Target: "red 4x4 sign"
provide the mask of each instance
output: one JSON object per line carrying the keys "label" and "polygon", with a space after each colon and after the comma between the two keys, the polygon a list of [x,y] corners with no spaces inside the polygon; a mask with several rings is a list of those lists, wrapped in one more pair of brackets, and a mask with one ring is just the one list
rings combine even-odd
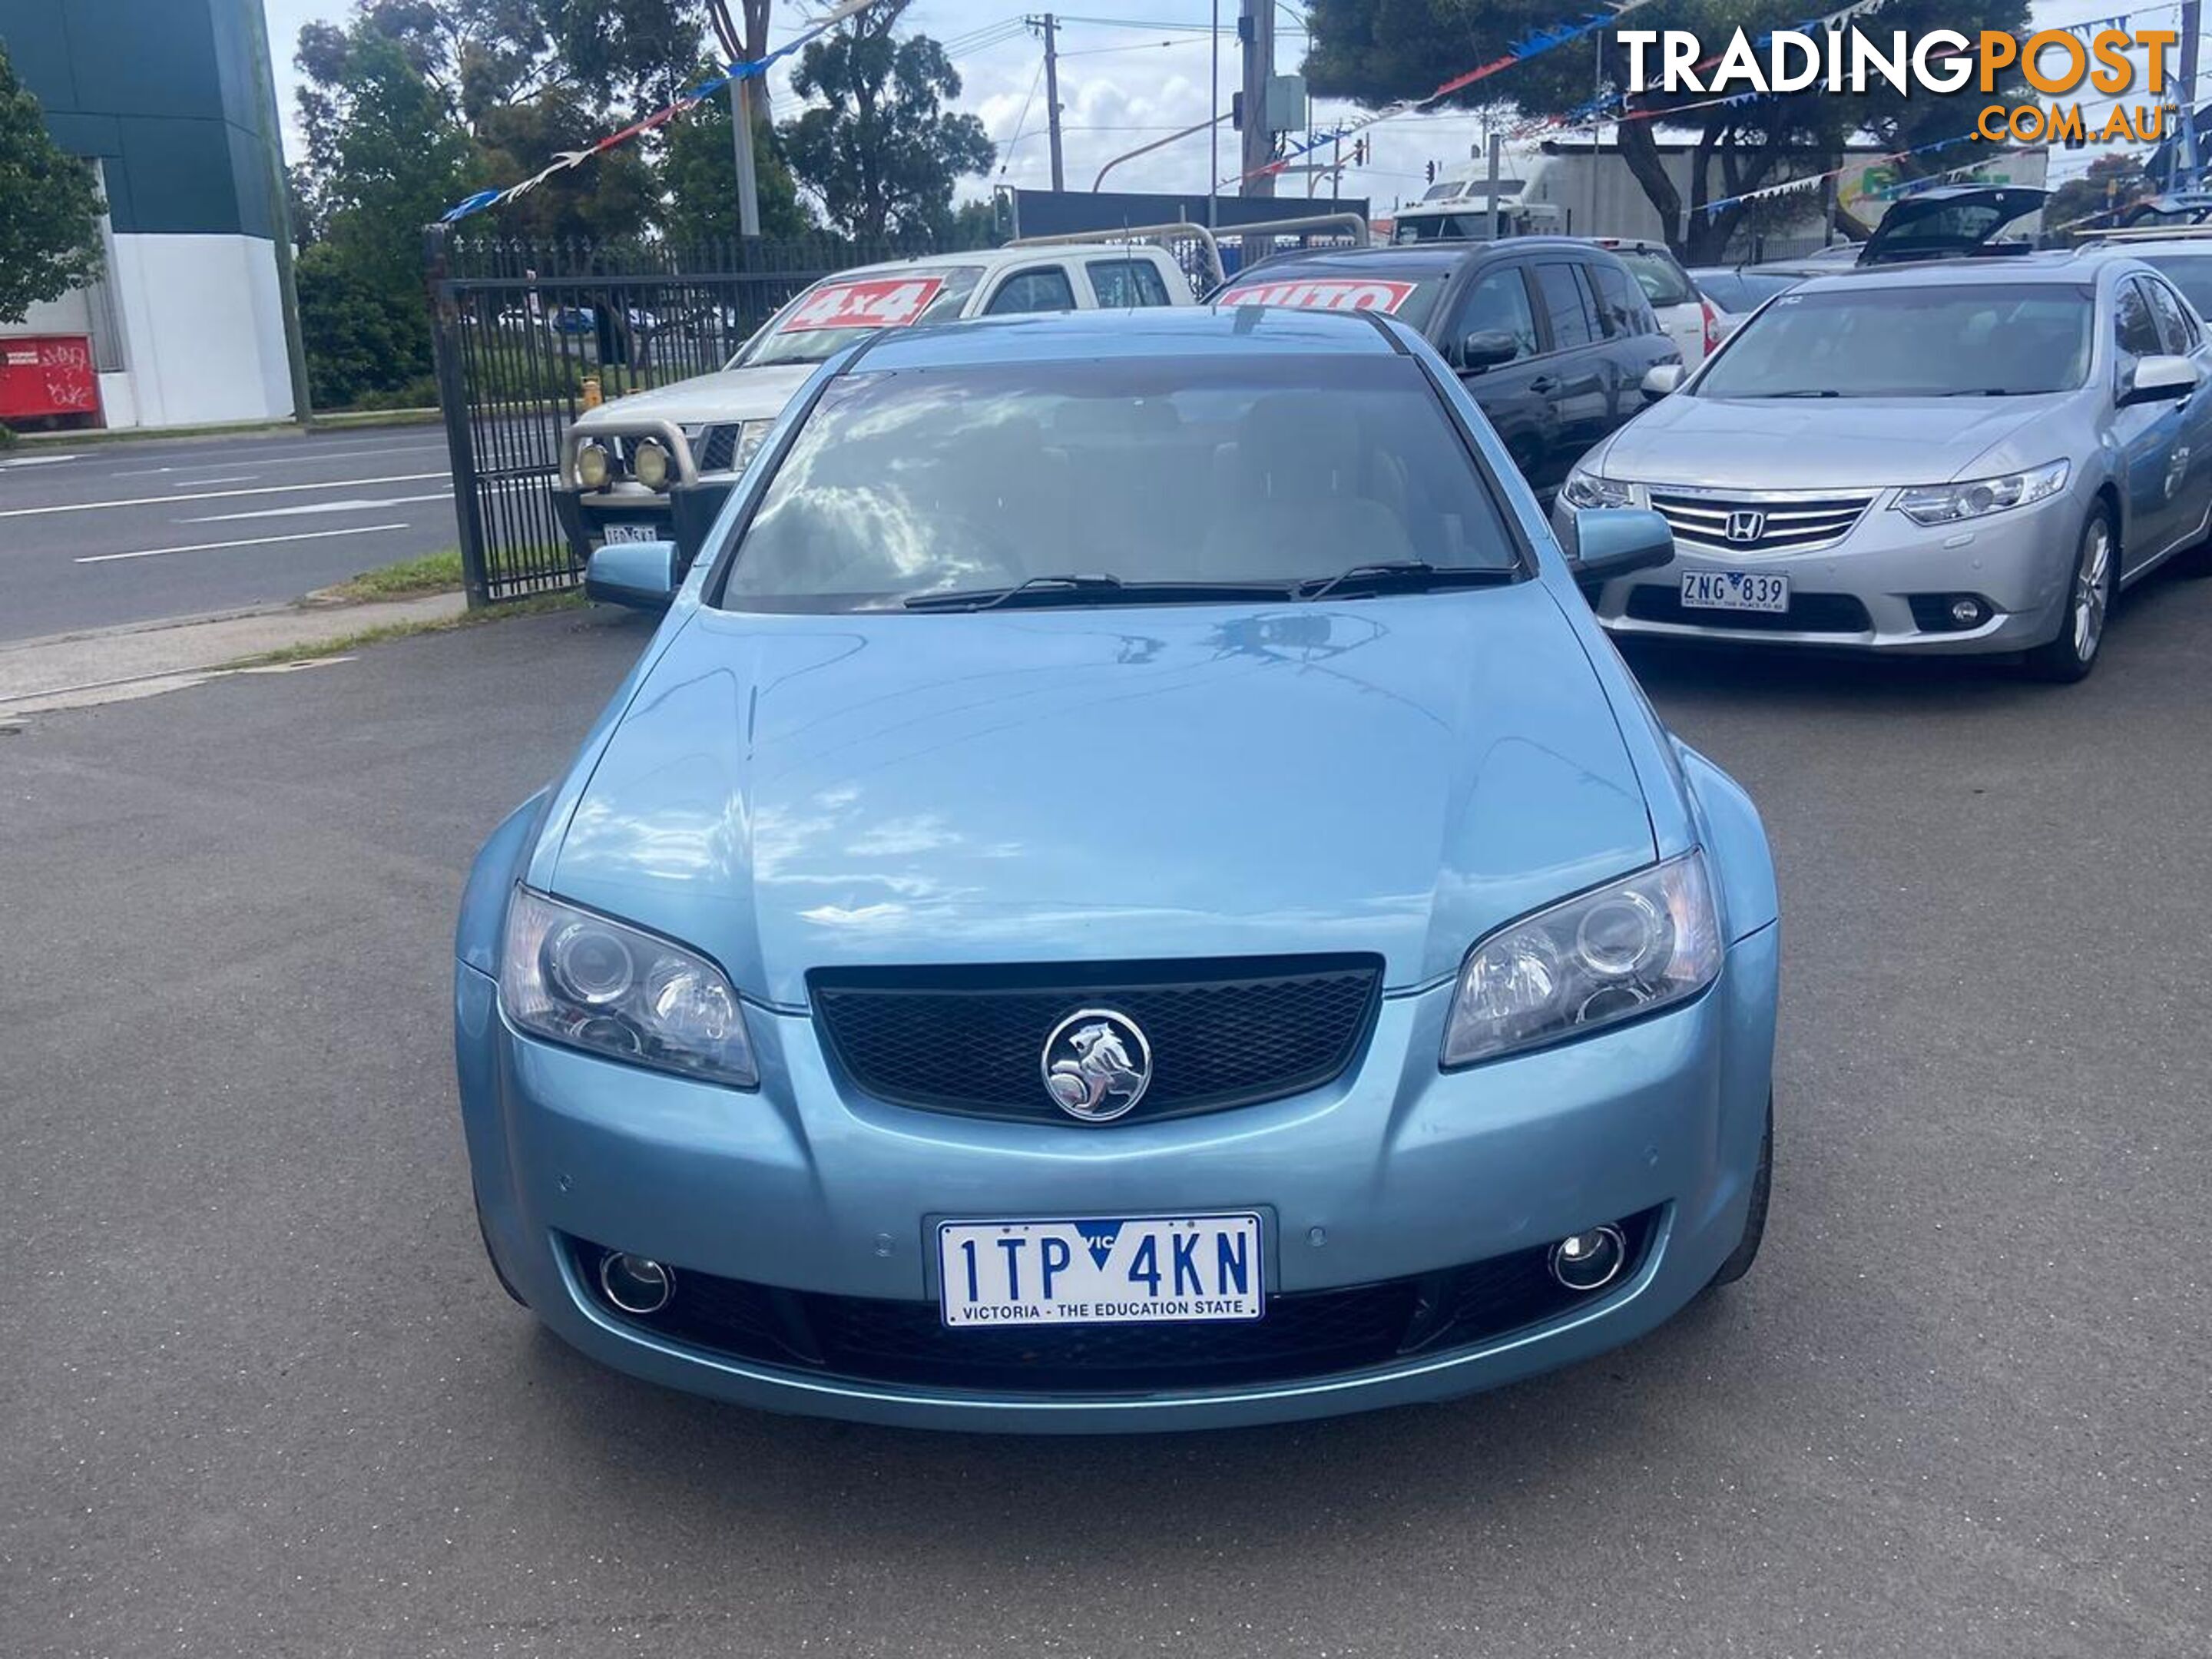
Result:
{"label": "red 4x4 sign", "polygon": [[898,327],[915,323],[942,289],[944,278],[935,276],[872,278],[824,283],[808,292],[779,326],[779,331],[801,331],[818,329]]}

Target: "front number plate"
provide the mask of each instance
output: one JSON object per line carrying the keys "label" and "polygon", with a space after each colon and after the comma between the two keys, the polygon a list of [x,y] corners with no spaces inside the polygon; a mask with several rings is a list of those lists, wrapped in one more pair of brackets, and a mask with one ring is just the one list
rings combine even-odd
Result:
{"label": "front number plate", "polygon": [[941,1222],[937,1229],[942,1317],[948,1327],[985,1327],[1257,1320],[1264,1314],[1261,1218],[1255,1212],[1134,1218]]}
{"label": "front number plate", "polygon": [[619,523],[605,526],[602,531],[602,538],[605,543],[648,543],[664,538],[663,532],[652,525]]}
{"label": "front number plate", "polygon": [[1765,573],[1686,571],[1680,574],[1680,602],[1684,607],[1779,613],[1788,611],[1790,602],[1790,584],[1788,576]]}

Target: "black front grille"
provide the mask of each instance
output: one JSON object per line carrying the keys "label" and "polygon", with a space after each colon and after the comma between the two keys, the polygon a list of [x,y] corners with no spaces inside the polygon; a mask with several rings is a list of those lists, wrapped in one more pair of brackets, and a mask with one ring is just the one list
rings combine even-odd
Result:
{"label": "black front grille", "polygon": [[1083,1007],[1109,1007],[1141,1027],[1152,1049],[1153,1079],[1125,1123],[1256,1103],[1324,1085],[1346,1069],[1365,1037],[1380,996],[1381,960],[1370,956],[1229,960],[1159,965],[1103,964],[1078,970],[1006,968],[818,973],[809,979],[813,1004],[836,1059],[860,1089],[883,1100],[932,1109],[1067,1123],[1042,1086],[1042,1058],[1047,1040],[1062,1019]]}
{"label": "black front grille", "polygon": [[1626,615],[1638,620],[1752,632],[1863,634],[1872,630],[1872,620],[1863,603],[1853,595],[1794,592],[1786,612],[1753,612],[1683,606],[1677,589],[1646,584],[1631,589]]}
{"label": "black front grille", "polygon": [[737,424],[722,424],[706,427],[693,448],[695,463],[699,472],[707,473],[727,471],[733,465],[740,429]]}
{"label": "black front grille", "polygon": [[597,1273],[603,1248],[580,1240],[568,1241],[579,1279],[607,1316],[653,1334],[731,1358],[856,1381],[1055,1395],[1112,1395],[1288,1381],[1356,1370],[1401,1358],[1469,1347],[1558,1316],[1631,1282],[1643,1266],[1662,1211],[1655,1207],[1620,1222],[1628,1244],[1628,1264],[1608,1290],[1582,1294],[1559,1286],[1548,1273],[1548,1243],[1438,1273],[1356,1286],[1269,1297],[1263,1318],[1243,1322],[963,1328],[945,1327],[933,1304],[802,1293],[676,1267],[675,1298],[656,1316],[626,1316],[599,1298]]}

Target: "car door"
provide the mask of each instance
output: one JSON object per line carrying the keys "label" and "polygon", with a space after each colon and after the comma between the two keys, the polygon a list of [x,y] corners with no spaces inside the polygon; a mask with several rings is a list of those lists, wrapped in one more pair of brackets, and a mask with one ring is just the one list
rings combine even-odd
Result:
{"label": "car door", "polygon": [[1529,270],[1548,348],[1540,372],[1530,382],[1531,389],[1550,400],[1553,413],[1553,447],[1543,462],[1544,489],[1560,483],[1573,464],[1613,428],[1619,377],[1599,319],[1599,307],[1582,262],[1562,258],[1534,260]]}
{"label": "car door", "polygon": [[1681,361],[1680,349],[1662,325],[1642,287],[1620,263],[1592,261],[1584,269],[1598,301],[1601,325],[1607,339],[1613,398],[1607,425],[1607,433],[1626,423],[1647,405],[1642,389],[1644,377],[1653,366]]}
{"label": "car door", "polygon": [[1070,273],[1064,264],[1049,263],[1017,268],[1002,274],[975,314],[991,316],[1071,311],[1089,307],[1079,299]]}
{"label": "car door", "polygon": [[[2179,501],[2190,459],[2185,434],[2185,402],[2159,401],[2113,409],[2112,434],[2125,459],[2128,520],[2122,538],[2123,575],[2164,553],[2181,533],[2188,502]],[[2116,366],[2112,392],[2116,402],[2132,384],[2136,365],[2145,357],[2165,354],[2166,348],[2143,277],[2130,276],[2117,283],[2112,325]]]}
{"label": "car door", "polygon": [[1133,255],[1096,258],[1085,261],[1085,276],[1098,308],[1127,309],[1166,307],[1172,303],[1170,291],[1158,266],[1148,258]]}
{"label": "car door", "polygon": [[[1525,478],[1540,492],[1557,486],[1564,472],[1543,483],[1544,471],[1560,447],[1553,400],[1532,383],[1545,377],[1542,337],[1523,260],[1511,259],[1485,263],[1466,278],[1440,311],[1443,319],[1435,339],[1489,421]],[[1471,336],[1509,336],[1516,348],[1512,359],[1477,365],[1468,362],[1463,347]]]}
{"label": "car door", "polygon": [[[2172,494],[2175,537],[2189,537],[2203,529],[2212,511],[2212,348],[2192,307],[2163,277],[2136,276],[2148,298],[2167,352],[2188,358],[2197,366],[2201,379],[2196,390],[2176,406],[2180,423],[2179,452],[2169,462],[2169,471],[2179,478]],[[2142,550],[2143,559],[2158,556],[2155,550]],[[2131,568],[2138,561],[2124,557],[2124,566]]]}

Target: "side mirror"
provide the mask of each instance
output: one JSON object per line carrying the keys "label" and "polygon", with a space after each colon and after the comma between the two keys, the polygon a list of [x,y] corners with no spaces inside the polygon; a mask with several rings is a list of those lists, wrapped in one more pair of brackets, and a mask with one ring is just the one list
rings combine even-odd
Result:
{"label": "side mirror", "polygon": [[1686,372],[1680,362],[1654,365],[1645,372],[1641,382],[1641,390],[1647,401],[1657,401],[1678,390]]}
{"label": "side mirror", "polygon": [[1490,368],[1511,362],[1521,354],[1520,343],[1512,333],[1502,330],[1482,330],[1470,332],[1462,338],[1458,349],[1458,366],[1462,371],[1472,372]]}
{"label": "side mirror", "polygon": [[587,598],[644,611],[664,610],[672,603],[679,584],[677,546],[671,541],[612,543],[600,546],[591,554],[586,568],[584,587]]}
{"label": "side mirror", "polygon": [[1578,583],[1596,584],[1670,562],[1675,555],[1673,534],[1667,520],[1656,511],[1631,508],[1586,508],[1575,511],[1571,523],[1573,546],[1566,550],[1571,571]]}
{"label": "side mirror", "polygon": [[2156,355],[2140,358],[2129,383],[2118,401],[2122,407],[2152,402],[2179,400],[2191,395],[2200,380],[2196,366],[2189,358],[2179,356]]}

